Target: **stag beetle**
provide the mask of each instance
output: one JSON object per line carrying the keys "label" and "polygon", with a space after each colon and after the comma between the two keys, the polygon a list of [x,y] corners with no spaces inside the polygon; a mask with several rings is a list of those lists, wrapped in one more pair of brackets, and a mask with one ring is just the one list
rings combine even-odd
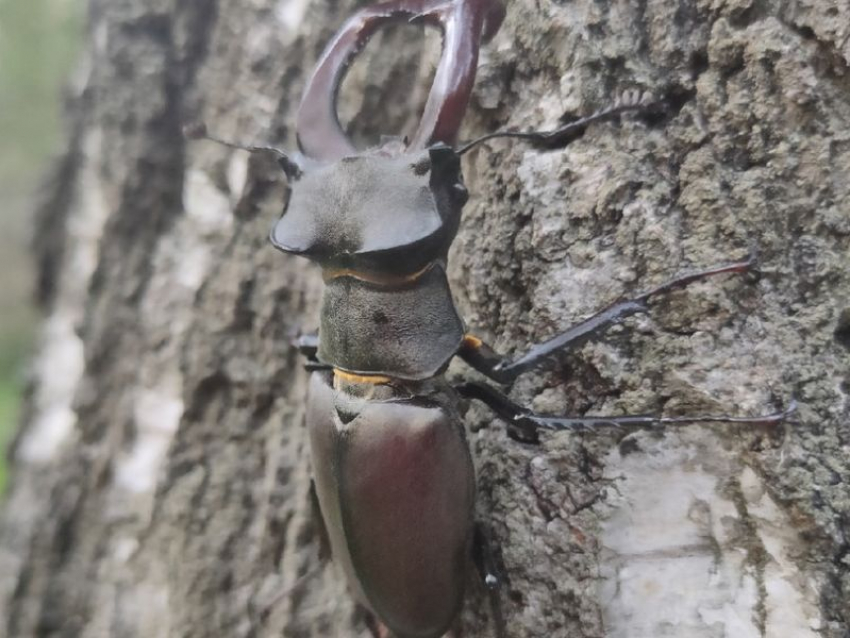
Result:
{"label": "stag beetle", "polygon": [[[569,417],[540,415],[520,407],[489,383],[449,384],[442,374],[455,355],[497,383],[508,384],[555,352],[573,348],[629,315],[646,312],[652,298],[706,277],[749,270],[748,260],[685,275],[631,299],[620,301],[511,361],[468,332],[453,302],[446,274],[447,253],[459,227],[461,211],[468,198],[461,171],[461,156],[476,145],[499,136],[564,144],[590,124],[648,108],[647,100],[632,94],[601,111],[550,132],[495,132],[459,146],[455,141],[473,86],[480,43],[496,33],[505,14],[497,0],[393,0],[364,8],[346,22],[323,53],[306,88],[296,120],[300,153],[289,154],[271,147],[242,146],[211,137],[202,126],[188,134],[240,148],[275,153],[292,187],[287,209],[270,234],[271,243],[281,251],[305,257],[321,266],[325,283],[318,336],[301,337],[299,344],[312,372],[306,420],[311,441],[316,494],[333,557],[342,568],[356,597],[378,619],[379,634],[407,638],[437,638],[449,631],[461,607],[468,563],[472,557],[489,586],[497,581],[473,521],[474,471],[458,407],[460,396],[481,401],[508,423],[508,435],[520,441],[535,441],[539,430],[574,430],[603,425],[642,426],[716,421],[757,424],[777,424],[788,412],[748,418],[722,416],[666,417],[655,416]],[[393,138],[365,151],[357,151],[340,127],[336,113],[336,92],[349,63],[377,29],[394,20],[436,25],[443,30],[443,51],[419,127],[409,141]]]}

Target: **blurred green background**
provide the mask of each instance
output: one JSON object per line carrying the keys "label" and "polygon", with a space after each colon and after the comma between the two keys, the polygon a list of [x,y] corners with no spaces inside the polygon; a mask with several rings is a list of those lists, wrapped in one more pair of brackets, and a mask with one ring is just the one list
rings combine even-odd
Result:
{"label": "blurred green background", "polygon": [[[38,318],[32,303],[32,264],[28,252],[31,231],[30,222],[38,195],[38,188],[51,157],[59,151],[63,142],[61,116],[61,92],[63,84],[72,70],[82,38],[84,0],[0,0],[0,448],[4,449],[16,425],[21,393],[25,378],[27,360],[32,350]],[[5,453],[0,456],[0,494],[6,485]]]}

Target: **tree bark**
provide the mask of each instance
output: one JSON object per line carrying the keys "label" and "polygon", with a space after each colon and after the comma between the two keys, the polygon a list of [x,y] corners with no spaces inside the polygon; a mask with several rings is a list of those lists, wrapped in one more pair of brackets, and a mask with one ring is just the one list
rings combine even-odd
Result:
{"label": "tree bark", "polygon": [[[479,481],[478,517],[491,531],[506,581],[501,593],[510,637],[850,637],[850,181],[850,7],[830,0],[651,0],[615,3],[513,0],[499,35],[485,48],[463,138],[505,127],[552,128],[562,115],[584,116],[634,87],[668,99],[672,109],[663,117],[594,126],[565,150],[539,151],[508,141],[494,141],[469,154],[463,165],[471,197],[450,262],[454,293],[471,329],[505,352],[518,353],[624,295],[644,291],[678,273],[758,253],[760,277],[723,276],[669,295],[639,317],[515,383],[510,395],[519,402],[554,414],[717,413],[749,415],[774,411],[797,397],[800,411],[786,427],[699,426],[653,431],[544,435],[540,446],[514,444],[493,415],[474,405],[465,416]],[[267,159],[181,138],[182,123],[201,119],[220,136],[294,147],[292,120],[306,77],[327,39],[359,3],[354,1],[92,0],[87,51],[69,98],[69,146],[45,192],[35,244],[45,318],[25,419],[10,454],[14,469],[0,524],[0,636],[16,637],[368,636],[366,626],[334,568],[319,564],[317,527],[308,498],[310,472],[303,418],[307,377],[289,343],[294,333],[316,327],[322,279],[310,264],[275,252],[265,240],[287,197],[285,178]],[[353,70],[341,98],[358,141],[410,130],[423,100],[434,45],[410,28],[386,33]],[[466,637],[494,636],[482,587],[471,577],[462,623]]]}

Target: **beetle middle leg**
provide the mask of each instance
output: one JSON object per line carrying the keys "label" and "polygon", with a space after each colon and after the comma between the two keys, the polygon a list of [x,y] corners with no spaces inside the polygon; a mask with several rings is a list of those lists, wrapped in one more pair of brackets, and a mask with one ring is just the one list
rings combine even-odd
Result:
{"label": "beetle middle leg", "polygon": [[659,415],[583,416],[574,417],[537,414],[515,403],[499,390],[487,384],[474,382],[457,385],[456,390],[464,397],[477,400],[486,405],[508,424],[508,434],[512,439],[526,443],[537,443],[539,430],[562,431],[583,431],[603,427],[663,427],[669,425],[683,425],[708,422],[732,423],[767,426],[776,425],[788,418],[796,409],[796,402],[792,401],[787,408],[779,412],[753,417],[737,417],[722,415],[702,415],[686,417],[663,417]]}
{"label": "beetle middle leg", "polygon": [[620,322],[624,319],[635,314],[649,312],[649,302],[652,298],[712,276],[728,273],[745,273],[753,267],[753,260],[748,260],[715,267],[680,276],[633,298],[619,301],[558,335],[532,347],[523,355],[513,360],[499,354],[478,338],[468,335],[465,339],[458,354],[472,367],[495,381],[504,384],[511,383],[520,375],[536,367],[555,352],[573,349],[585,343],[612,325]]}

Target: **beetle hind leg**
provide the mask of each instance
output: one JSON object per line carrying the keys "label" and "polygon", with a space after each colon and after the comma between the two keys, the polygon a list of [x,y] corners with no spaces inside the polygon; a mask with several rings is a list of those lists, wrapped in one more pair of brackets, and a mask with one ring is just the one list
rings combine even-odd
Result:
{"label": "beetle hind leg", "polygon": [[602,427],[629,428],[662,427],[670,425],[685,425],[710,422],[767,426],[777,425],[785,420],[796,411],[796,401],[791,401],[787,408],[775,413],[753,417],[738,417],[723,415],[701,415],[690,417],[666,417],[654,415],[590,416],[572,417],[537,414],[516,404],[500,391],[486,384],[471,382],[456,386],[457,391],[464,397],[477,400],[485,404],[508,424],[508,435],[515,440],[526,443],[539,441],[539,430],[562,431],[587,431]]}

